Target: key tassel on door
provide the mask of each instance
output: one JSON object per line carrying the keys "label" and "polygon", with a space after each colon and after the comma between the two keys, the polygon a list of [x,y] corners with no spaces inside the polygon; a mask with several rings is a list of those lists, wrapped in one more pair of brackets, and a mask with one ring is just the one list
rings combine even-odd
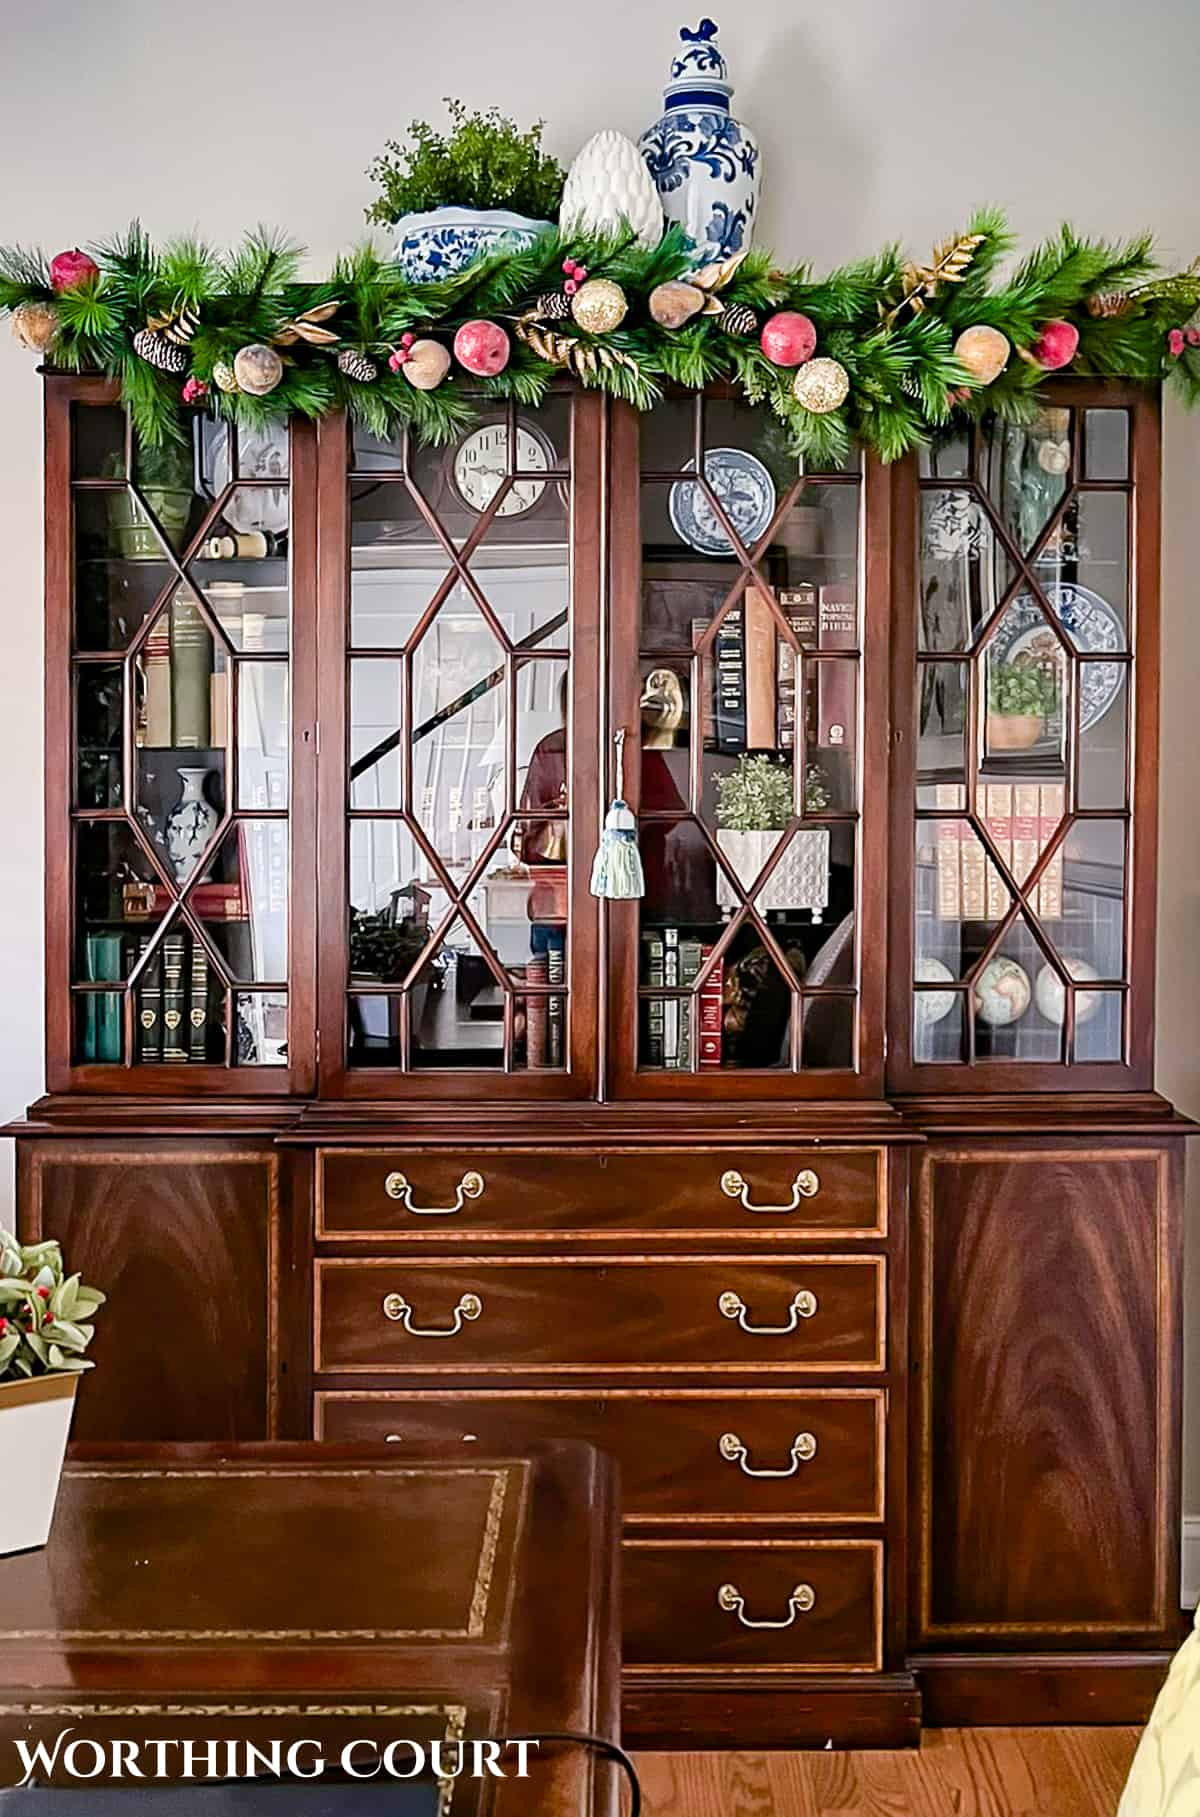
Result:
{"label": "key tassel on door", "polygon": [[621,900],[641,898],[645,891],[644,875],[637,839],[637,823],[624,797],[624,750],[626,732],[623,727],[615,735],[617,770],[617,793],[608,810],[598,849],[595,856],[590,885],[592,894],[599,898]]}

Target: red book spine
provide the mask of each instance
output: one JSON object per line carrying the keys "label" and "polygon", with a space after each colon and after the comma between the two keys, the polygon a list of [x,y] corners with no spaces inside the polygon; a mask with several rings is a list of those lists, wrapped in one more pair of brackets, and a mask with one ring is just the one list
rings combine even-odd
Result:
{"label": "red book spine", "polygon": [[[723,1039],[723,959],[713,967],[699,994],[699,1066],[701,1070],[719,1068],[722,1063]],[[702,960],[706,963],[713,950],[710,944],[702,949]]]}

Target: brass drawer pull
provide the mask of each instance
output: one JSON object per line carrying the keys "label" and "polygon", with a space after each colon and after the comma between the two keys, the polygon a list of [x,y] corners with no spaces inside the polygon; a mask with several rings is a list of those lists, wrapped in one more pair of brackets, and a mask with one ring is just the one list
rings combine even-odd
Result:
{"label": "brass drawer pull", "polygon": [[749,1477],[763,1479],[786,1479],[794,1476],[803,1462],[811,1461],[817,1453],[817,1440],[811,1432],[804,1431],[797,1434],[793,1441],[790,1452],[791,1463],[788,1467],[780,1469],[764,1468],[754,1468],[747,1463],[748,1449],[740,1438],[735,1434],[727,1432],[717,1441],[721,1457],[738,1464],[743,1473]]}
{"label": "brass drawer pull", "polygon": [[820,1184],[818,1175],[812,1169],[804,1169],[798,1173],[793,1183],[791,1203],[781,1205],[753,1205],[748,1198],[749,1187],[743,1176],[736,1170],[728,1170],[722,1175],[720,1183],[722,1192],[732,1198],[739,1199],[744,1209],[758,1215],[789,1214],[797,1209],[802,1199],[811,1198],[817,1194]]}
{"label": "brass drawer pull", "polygon": [[385,1316],[390,1320],[401,1323],[405,1331],[410,1335],[422,1338],[443,1338],[455,1335],[462,1329],[464,1321],[472,1321],[480,1317],[483,1307],[482,1299],[474,1293],[466,1293],[462,1295],[454,1311],[454,1322],[451,1326],[439,1328],[414,1327],[411,1323],[412,1309],[401,1294],[393,1292],[385,1296],[382,1305]]}
{"label": "brass drawer pull", "polygon": [[412,1203],[412,1189],[405,1175],[398,1171],[390,1172],[385,1179],[385,1190],[388,1196],[403,1203],[405,1209],[413,1215],[428,1216],[442,1216],[455,1215],[463,1209],[465,1201],[480,1198],[486,1188],[483,1176],[476,1171],[472,1170],[464,1174],[457,1187],[454,1205],[418,1207]]}
{"label": "brass drawer pull", "polygon": [[761,1620],[748,1618],[745,1614],[745,1599],[734,1585],[726,1584],[719,1588],[716,1600],[723,1611],[735,1614],[739,1622],[746,1628],[764,1630],[782,1630],[791,1627],[799,1614],[811,1611],[815,1604],[815,1593],[810,1585],[801,1582],[794,1589],[788,1601],[789,1613],[783,1620]]}
{"label": "brass drawer pull", "polygon": [[752,1335],[787,1335],[797,1329],[799,1319],[812,1317],[818,1309],[817,1296],[809,1290],[805,1289],[796,1292],[789,1309],[789,1323],[778,1327],[770,1327],[751,1325],[746,1322],[746,1306],[739,1296],[731,1291],[722,1292],[718,1301],[718,1307],[722,1315],[729,1319],[736,1320],[744,1331]]}

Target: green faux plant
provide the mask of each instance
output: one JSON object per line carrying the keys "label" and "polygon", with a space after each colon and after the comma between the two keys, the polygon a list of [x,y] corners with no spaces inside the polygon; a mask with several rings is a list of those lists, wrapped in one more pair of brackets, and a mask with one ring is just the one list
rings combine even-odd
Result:
{"label": "green faux plant", "polygon": [[66,1276],[60,1246],[55,1240],[23,1246],[8,1232],[0,1229],[0,1383],[59,1373],[79,1373],[94,1366],[83,1355],[93,1336],[92,1319],[107,1297],[96,1289],[82,1285],[78,1275]]}
{"label": "green faux plant", "polygon": [[395,982],[404,978],[426,944],[429,930],[411,919],[392,922],[386,911],[370,915],[352,907],[349,938],[351,968],[353,972],[377,978],[385,982]]}
{"label": "green faux plant", "polygon": [[1039,664],[996,662],[988,666],[988,711],[1003,717],[1034,715],[1048,718],[1057,710],[1059,702],[1059,688],[1056,674]]}
{"label": "green faux plant", "polygon": [[523,131],[495,107],[470,113],[460,100],[444,98],[453,127],[447,135],[426,121],[414,120],[407,129],[411,145],[391,140],[366,172],[382,192],[366,212],[367,221],[391,225],[405,215],[453,205],[482,210],[504,208],[538,219],[556,218],[565,178],[561,165],[542,150],[542,120]]}
{"label": "green faux plant", "polygon": [[[793,771],[790,763],[779,763],[764,754],[740,754],[732,772],[715,775],[717,824],[721,829],[742,832],[783,830],[793,815]],[[805,806],[808,813],[821,813],[828,809],[831,798],[826,778],[817,765],[810,765],[806,777]]]}

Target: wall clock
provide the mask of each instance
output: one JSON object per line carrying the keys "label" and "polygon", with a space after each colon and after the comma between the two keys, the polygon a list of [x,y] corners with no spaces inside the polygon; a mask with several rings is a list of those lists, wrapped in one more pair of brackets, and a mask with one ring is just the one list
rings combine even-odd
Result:
{"label": "wall clock", "polygon": [[[487,509],[509,472],[509,428],[505,420],[481,425],[465,434],[456,446],[449,462],[453,489],[463,504],[479,514]],[[557,459],[553,445],[541,430],[524,421],[517,422],[515,467],[524,477],[515,479],[496,511],[497,518],[520,518],[540,504],[550,482],[535,476],[550,471]]]}

